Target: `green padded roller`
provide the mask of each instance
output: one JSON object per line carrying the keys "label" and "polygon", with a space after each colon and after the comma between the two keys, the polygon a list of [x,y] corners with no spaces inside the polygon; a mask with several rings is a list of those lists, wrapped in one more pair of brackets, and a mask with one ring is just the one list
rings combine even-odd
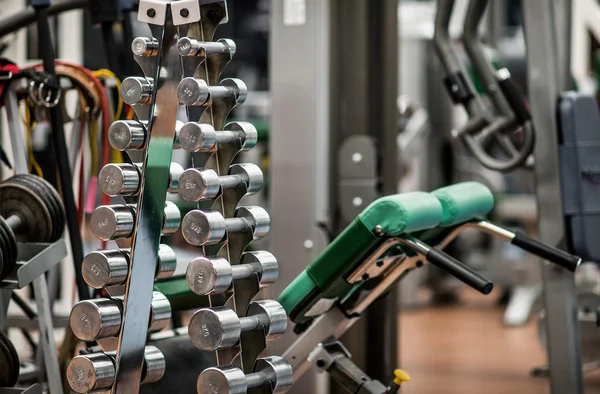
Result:
{"label": "green padded roller", "polygon": [[344,278],[367,258],[385,238],[372,232],[378,225],[381,229],[381,233],[387,236],[395,236],[436,227],[442,219],[442,207],[437,198],[426,192],[414,192],[403,194],[383,197],[370,204],[293,282],[281,294],[279,301],[291,318],[296,322],[308,320],[304,315],[321,298],[340,298],[346,295],[354,285],[349,285]]}
{"label": "green padded roller", "polygon": [[185,277],[177,277],[154,283],[154,291],[160,292],[166,296],[170,303],[172,311],[182,311],[196,309],[209,306],[208,297],[198,295],[192,292],[187,284]]}
{"label": "green padded roller", "polygon": [[369,205],[358,217],[367,229],[372,230],[378,225],[382,227],[383,233],[390,236],[395,236],[405,233],[409,233],[434,227],[439,224],[439,218],[442,213],[442,208],[437,200],[430,197],[429,193],[423,192],[411,192],[383,197],[378,199]]}
{"label": "green padded roller", "polygon": [[459,224],[477,218],[486,216],[494,207],[494,197],[491,191],[483,184],[476,182],[464,182],[434,190],[431,194],[438,198],[443,208],[443,218],[440,225],[445,227]]}

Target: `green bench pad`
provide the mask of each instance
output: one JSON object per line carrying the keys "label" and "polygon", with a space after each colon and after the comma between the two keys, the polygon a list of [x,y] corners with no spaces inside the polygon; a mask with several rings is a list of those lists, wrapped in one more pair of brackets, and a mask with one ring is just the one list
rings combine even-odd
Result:
{"label": "green bench pad", "polygon": [[363,262],[367,257],[384,239],[373,232],[376,226],[381,226],[381,232],[388,236],[395,236],[405,233],[436,227],[442,218],[442,207],[438,199],[428,193],[422,192],[413,192],[404,194],[382,197],[371,204],[320,254],[318,258],[307,267],[281,294],[279,301],[289,315],[303,302],[309,308],[308,298],[317,298],[318,294],[330,286],[341,277],[344,277],[355,269],[357,265]]}
{"label": "green bench pad", "polygon": [[445,227],[460,224],[473,219],[486,216],[494,207],[494,197],[491,191],[483,184],[476,182],[463,182],[435,190],[431,194],[438,198],[443,208],[443,218],[440,225]]}
{"label": "green bench pad", "polygon": [[181,277],[179,278],[173,278],[154,283],[154,290],[163,293],[169,301],[172,311],[181,311],[197,309],[209,306],[208,296],[200,296],[192,292],[187,284],[185,277]]}

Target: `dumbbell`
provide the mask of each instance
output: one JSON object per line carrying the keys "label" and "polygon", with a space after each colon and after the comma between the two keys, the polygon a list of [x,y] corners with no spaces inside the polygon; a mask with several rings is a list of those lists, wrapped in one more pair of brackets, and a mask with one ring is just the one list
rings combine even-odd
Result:
{"label": "dumbbell", "polygon": [[196,347],[202,350],[211,351],[234,346],[239,340],[242,332],[264,329],[267,341],[276,340],[283,335],[287,327],[287,316],[285,310],[278,302],[271,300],[252,301],[248,306],[246,316],[241,318],[232,310],[225,307],[205,308],[200,309],[191,317],[188,329],[190,340]]}
{"label": "dumbbell", "polygon": [[254,206],[240,207],[236,209],[233,218],[224,218],[220,212],[213,210],[206,211],[196,210],[192,210],[185,215],[182,221],[182,234],[188,243],[195,246],[216,244],[224,240],[226,234],[230,232],[240,232],[251,231],[254,239],[262,238],[267,234],[270,228],[270,218],[268,214],[262,207]]}
{"label": "dumbbell", "polygon": [[133,54],[137,56],[143,57],[147,57],[156,56],[158,53],[159,45],[158,41],[154,38],[142,37],[137,37],[132,41],[131,48]]}
{"label": "dumbbell", "polygon": [[240,394],[246,393],[249,388],[258,387],[268,382],[271,387],[271,393],[276,394],[286,393],[293,384],[293,370],[290,364],[283,358],[279,356],[272,356],[257,359],[254,369],[255,372],[246,375],[241,369],[230,366],[220,367],[210,367],[202,371],[197,382],[197,393]]}
{"label": "dumbbell", "polygon": [[[135,120],[120,120],[112,123],[108,131],[108,137],[109,143],[114,149],[119,151],[132,150],[138,150],[144,148],[147,140],[147,135],[146,122],[139,122]],[[174,149],[178,149],[182,146],[179,141],[179,133],[184,123],[178,120],[176,123],[174,139]]]}
{"label": "dumbbell", "polygon": [[[117,336],[120,331],[122,321],[123,303],[123,297],[120,296],[111,298],[100,298],[80,301],[73,306],[70,316],[70,325],[72,330],[76,337],[83,341],[94,341],[98,339]],[[169,301],[162,293],[154,291],[152,298],[148,331],[153,332],[161,330],[169,325],[171,316],[171,307]]]}
{"label": "dumbbell", "polygon": [[[129,272],[130,252],[125,250],[104,250],[89,253],[84,259],[82,263],[82,275],[87,284],[93,288],[100,289],[111,286],[125,285]],[[155,279],[165,279],[172,276],[177,266],[177,258],[175,253],[172,248],[164,244],[160,244],[158,254],[158,258],[155,275]]]}
{"label": "dumbbell", "polygon": [[[136,195],[139,191],[141,176],[140,164],[133,164],[125,163],[113,164],[111,163],[104,166],[101,170],[98,177],[100,188],[104,193],[110,196],[116,196],[121,195],[125,196],[132,195]],[[179,191],[179,179],[184,170],[180,164],[172,162],[170,166],[169,175],[169,181],[168,192],[175,193]]]}
{"label": "dumbbell", "polygon": [[[86,393],[110,389],[115,379],[115,356],[113,352],[110,353],[93,353],[74,357],[69,364],[66,371],[68,384],[75,393]],[[146,346],[144,350],[144,354],[141,383],[144,384],[156,382],[162,378],[166,368],[166,364],[164,356],[160,350],[154,346]]]}
{"label": "dumbbell", "polygon": [[215,42],[204,42],[188,37],[181,37],[177,44],[178,53],[182,56],[199,57],[205,57],[212,54],[228,54],[232,57],[235,53],[236,49],[236,45],[232,39],[220,39]]}
{"label": "dumbbell", "polygon": [[[121,205],[104,205],[99,207],[94,210],[91,216],[91,223],[90,225],[92,232],[98,239],[107,241],[110,240],[127,238],[132,236],[134,228],[136,216],[136,207],[133,205],[119,204]],[[163,234],[172,234],[178,230],[181,218],[179,210],[173,202],[167,201],[165,205],[163,223]]]}
{"label": "dumbbell", "polygon": [[239,139],[241,143],[242,150],[248,150],[254,147],[258,140],[258,136],[256,128],[250,122],[232,122],[226,125],[222,131],[215,131],[212,125],[206,123],[188,122],[181,127],[179,136],[181,147],[188,152],[212,152],[216,151],[218,147],[217,143],[229,143]]}
{"label": "dumbbell", "polygon": [[232,266],[225,258],[218,256],[206,257],[204,256],[193,259],[189,264],[186,271],[186,280],[188,285],[193,292],[199,295],[206,295],[216,293],[222,293],[231,287],[234,280],[247,278],[257,272],[261,287],[267,286],[273,283],[278,277],[278,263],[276,259],[270,252],[265,251],[245,252],[241,258],[241,264]]}
{"label": "dumbbell", "polygon": [[121,82],[120,94],[122,99],[125,104],[132,105],[141,104],[148,105],[152,103],[152,96],[153,84],[154,82],[152,78],[138,77],[127,77]]}
{"label": "dumbbell", "polygon": [[0,279],[5,279],[16,266],[18,253],[17,242],[55,242],[63,235],[65,224],[65,212],[60,197],[54,188],[45,180],[34,175],[22,174],[7,179],[0,184]]}
{"label": "dumbbell", "polygon": [[223,79],[218,86],[210,86],[202,79],[191,77],[186,77],[178,84],[177,93],[180,103],[187,106],[201,106],[206,104],[213,99],[233,99],[237,104],[241,104],[246,100],[247,94],[247,88],[244,82],[235,78],[231,78]]}
{"label": "dumbbell", "polygon": [[196,202],[204,200],[211,200],[217,197],[223,189],[229,189],[236,188],[243,184],[246,186],[246,191],[248,195],[256,193],[262,188],[264,180],[262,171],[257,165],[250,163],[244,164],[235,164],[230,167],[229,171],[229,175],[219,176],[216,171],[208,168],[189,168],[182,173],[179,179],[179,192],[182,198],[190,202]]}

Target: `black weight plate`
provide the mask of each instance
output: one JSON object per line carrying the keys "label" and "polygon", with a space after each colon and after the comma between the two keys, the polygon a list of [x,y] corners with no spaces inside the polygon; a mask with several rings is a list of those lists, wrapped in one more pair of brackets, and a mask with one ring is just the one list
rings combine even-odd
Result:
{"label": "black weight plate", "polygon": [[59,221],[64,223],[64,216],[59,215],[61,206],[60,199],[57,204],[56,198],[51,192],[55,192],[51,185],[46,181],[39,177],[31,174],[22,174],[9,178],[14,182],[28,187],[38,195],[42,199],[50,213],[51,218],[52,234],[50,238],[43,240],[36,240],[40,242],[52,242],[57,240],[62,234],[62,230],[64,226],[59,229],[57,226],[61,224],[56,222]]}
{"label": "black weight plate", "polygon": [[0,332],[0,387],[14,387],[18,380],[20,368],[20,364],[18,355],[14,346],[8,337],[4,333]]}
{"label": "black weight plate", "polygon": [[4,279],[11,273],[15,266],[17,261],[17,253],[18,255],[17,245],[11,230],[8,225],[2,217],[0,217],[0,248],[2,251],[2,263],[0,267],[0,280]]}
{"label": "black weight plate", "polygon": [[66,215],[64,207],[61,198],[59,194],[56,190],[49,182],[44,179],[34,175],[28,175],[29,179],[36,182],[39,187],[43,189],[45,194],[48,198],[52,205],[55,209],[55,216],[53,221],[54,229],[55,229],[53,238],[50,240],[53,242],[59,239],[63,234],[66,223]]}
{"label": "black weight plate", "polygon": [[8,267],[10,273],[14,268],[17,262],[18,256],[18,248],[15,236],[12,230],[2,217],[0,217],[0,227],[4,229],[3,234],[6,240],[7,244],[8,256],[7,256],[10,267]]}
{"label": "black weight plate", "polygon": [[52,216],[46,202],[31,187],[24,182],[13,177],[9,182],[4,182],[0,184],[0,216],[7,218],[13,215],[19,216],[23,222],[22,227],[19,231],[15,231],[15,235],[18,241],[29,242],[44,242],[48,240],[52,237]]}
{"label": "black weight plate", "polygon": [[[54,210],[50,202],[44,195],[39,187],[28,179],[26,175],[17,175],[5,181],[0,184],[0,201],[2,205],[0,212],[6,212],[5,217],[13,213],[21,217],[24,224],[23,228],[14,233],[18,241],[23,242],[46,242],[52,237],[52,219]],[[8,192],[9,196],[5,196]]]}

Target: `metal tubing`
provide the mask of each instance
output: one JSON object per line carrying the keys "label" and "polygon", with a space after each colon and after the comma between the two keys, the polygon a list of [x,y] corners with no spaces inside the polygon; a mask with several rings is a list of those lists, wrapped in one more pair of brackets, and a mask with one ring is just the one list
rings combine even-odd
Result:
{"label": "metal tubing", "polygon": [[[557,66],[566,61],[568,52],[557,50],[557,23],[556,19],[559,15],[566,20],[570,19],[570,7],[563,7],[560,14],[556,12],[556,0],[541,0],[536,2],[528,1],[523,2],[524,12],[525,37],[527,46],[529,100],[533,122],[539,135],[534,153],[535,157],[536,192],[538,200],[539,234],[541,241],[553,246],[563,243],[565,238],[565,226],[562,214],[562,201],[558,163],[558,128],[556,116],[558,93],[566,87],[561,72],[566,73]],[[544,288],[543,297],[546,314],[547,343],[551,390],[552,394],[580,394],[584,393],[580,347],[580,338],[578,324],[578,308],[573,275],[568,271],[543,264],[542,268]],[[569,39],[563,37],[563,44],[568,48]],[[564,0],[560,0],[563,6],[569,4]]]}
{"label": "metal tubing", "polygon": [[143,360],[156,265],[163,224],[164,211],[173,146],[178,105],[177,94],[177,86],[182,77],[180,59],[176,49],[176,30],[172,23],[169,9],[166,16],[165,26],[151,26],[157,38],[162,41],[156,59],[159,63],[153,76],[159,88],[154,91],[148,127],[149,141],[143,168],[137,207],[136,224],[133,236],[131,251],[130,278],[125,289],[123,323],[119,339],[116,358],[116,378],[111,393],[116,394],[130,394],[139,392],[142,375]]}

